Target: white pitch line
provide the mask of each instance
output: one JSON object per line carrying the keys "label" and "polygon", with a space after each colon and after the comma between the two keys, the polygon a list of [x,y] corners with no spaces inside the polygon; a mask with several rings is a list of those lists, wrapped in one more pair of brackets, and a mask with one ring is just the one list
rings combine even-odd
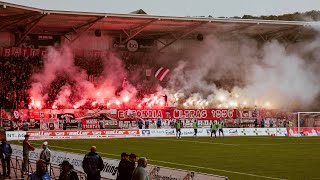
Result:
{"label": "white pitch line", "polygon": [[286,179],[271,177],[258,175],[246,173],[239,172],[226,170],[220,169],[210,168],[198,166],[189,165],[183,164],[175,163],[164,161],[154,160],[150,159],[150,160],[163,163],[168,164],[178,165],[182,166],[195,168],[202,169],[210,170],[214,171],[218,171],[230,173],[236,174],[249,176],[262,178],[269,179],[285,180]]}
{"label": "white pitch line", "polygon": [[[157,160],[153,159],[149,159],[149,160],[166,164],[179,165],[179,166],[190,167],[194,168],[210,170],[215,171],[225,172],[229,173],[242,175],[256,177],[268,179],[282,180],[286,180],[285,179],[272,177],[258,175],[254,174],[238,172],[236,171],[232,171],[220,169],[209,168],[205,167],[189,165],[185,164],[176,163],[165,161]],[[49,146],[54,147],[62,149],[70,150],[74,150],[82,152],[89,152],[88,150],[84,150],[80,149],[69,148],[58,146],[51,145]],[[96,152],[100,154],[110,155],[112,156],[119,157],[119,155],[107,153],[100,152]],[[42,145],[39,143],[33,143],[35,144]]]}
{"label": "white pitch line", "polygon": [[290,145],[316,145],[320,144],[320,143],[262,143],[246,144],[245,143],[241,144],[222,143],[209,142],[195,141],[178,139],[174,139],[156,138],[147,138],[150,139],[162,141],[175,141],[180,142],[178,141],[184,142],[188,142],[204,144],[209,144],[216,145],[216,144],[220,145],[224,145],[237,146],[248,145],[253,146],[251,145],[257,146],[255,145],[268,146],[273,146]]}
{"label": "white pitch line", "polygon": [[170,141],[185,142],[189,142],[203,144],[207,144],[216,145],[216,144],[220,145],[224,145],[237,146],[241,144],[234,144],[224,143],[208,142],[197,141],[185,140],[179,139],[181,140],[169,139],[162,139],[152,138],[148,138],[150,139],[162,141]]}

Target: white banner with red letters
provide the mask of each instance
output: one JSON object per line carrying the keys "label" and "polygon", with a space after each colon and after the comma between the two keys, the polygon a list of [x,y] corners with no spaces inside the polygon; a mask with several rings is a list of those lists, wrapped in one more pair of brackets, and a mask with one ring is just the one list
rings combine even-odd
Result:
{"label": "white banner with red letters", "polygon": [[[30,135],[30,140],[60,139],[89,139],[112,138],[121,138],[144,137],[176,137],[176,129],[172,128],[166,128],[164,129],[130,129],[98,130],[68,130],[46,131],[6,131],[6,137],[8,141],[15,140],[23,140],[26,134]],[[298,134],[298,128],[223,128],[224,136],[320,136],[320,128],[301,128]],[[202,137],[211,136],[211,128],[197,128],[197,136]],[[194,129],[190,128],[181,128],[181,137],[189,137],[194,135]],[[217,136],[219,133],[217,130]]]}

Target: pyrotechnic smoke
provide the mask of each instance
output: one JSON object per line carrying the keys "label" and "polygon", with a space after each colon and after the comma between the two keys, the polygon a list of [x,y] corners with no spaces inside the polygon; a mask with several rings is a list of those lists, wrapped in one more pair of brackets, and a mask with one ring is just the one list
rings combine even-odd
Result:
{"label": "pyrotechnic smoke", "polygon": [[[269,42],[260,47],[255,41],[248,39],[240,39],[223,41],[214,36],[210,36],[202,45],[193,46],[180,51],[187,58],[177,59],[175,65],[167,64],[175,69],[171,72],[170,83],[167,87],[172,94],[171,99],[175,101],[179,99],[183,106],[188,107],[205,107],[212,106],[224,108],[238,107],[281,108],[289,109],[296,108],[304,108],[312,104],[314,99],[320,93],[319,78],[319,71],[315,71],[320,68],[320,63],[319,55],[314,55],[311,61],[303,56],[307,51],[315,53],[320,53],[314,49],[320,46],[319,41],[314,41],[310,44],[303,43],[304,48],[300,48],[300,52],[286,50],[285,46],[275,41]],[[180,95],[173,94],[180,93]]]}
{"label": "pyrotechnic smoke", "polygon": [[224,108],[250,107],[267,108],[282,108],[287,109],[308,107],[320,93],[319,78],[320,56],[319,52],[320,46],[319,39],[309,42],[304,42],[286,46],[276,41],[269,42],[262,44],[252,39],[240,37],[231,39],[213,36],[206,36],[205,41],[189,41],[189,47],[169,49],[157,59],[157,65],[170,68],[169,80],[166,85],[158,83],[156,91],[150,94],[144,94],[140,100],[137,97],[145,79],[144,70],[133,72],[128,72],[122,59],[118,58],[116,53],[111,53],[102,59],[103,72],[95,80],[94,84],[83,78],[87,76],[86,71],[75,65],[72,51],[66,46],[58,49],[50,48],[48,55],[44,62],[44,68],[42,72],[32,76],[33,81],[30,93],[34,100],[34,104],[39,100],[43,105],[48,99],[50,85],[62,75],[67,81],[58,89],[53,105],[78,108],[91,100],[93,104],[107,104],[109,108],[124,105],[128,107],[146,107],[150,108],[164,105],[164,95],[168,95],[169,106],[175,105],[185,108],[207,108],[211,107]]}

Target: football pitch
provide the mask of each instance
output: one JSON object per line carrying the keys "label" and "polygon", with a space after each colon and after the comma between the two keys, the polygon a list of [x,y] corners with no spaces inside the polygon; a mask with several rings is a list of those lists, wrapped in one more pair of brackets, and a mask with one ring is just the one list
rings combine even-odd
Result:
{"label": "football pitch", "polygon": [[[108,158],[119,159],[121,152],[134,153],[141,157],[143,156],[148,158],[150,164],[213,174],[225,176],[232,180],[237,179],[295,179],[299,180],[320,179],[320,137],[314,137],[229,137],[213,139],[209,137],[194,138],[193,137],[179,139],[173,138],[139,138],[117,139],[106,139],[58,140],[49,140],[49,147],[50,149],[84,154],[88,152],[90,147],[93,145],[97,146],[97,150],[100,155]],[[38,148],[43,141],[31,141],[31,143]]]}

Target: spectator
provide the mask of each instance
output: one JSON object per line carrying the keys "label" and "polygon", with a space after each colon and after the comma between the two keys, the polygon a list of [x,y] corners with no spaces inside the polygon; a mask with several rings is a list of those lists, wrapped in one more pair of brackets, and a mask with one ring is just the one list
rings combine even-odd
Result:
{"label": "spectator", "polygon": [[40,155],[40,159],[44,161],[44,163],[45,161],[48,167],[50,163],[51,153],[51,152],[48,147],[48,142],[44,142],[42,145],[43,150],[41,151]]}
{"label": "spectator", "polygon": [[287,124],[287,122],[285,118],[283,121],[283,127],[286,128]]}
{"label": "spectator", "polygon": [[102,118],[99,122],[100,129],[104,129],[104,120]]}
{"label": "spectator", "polygon": [[14,131],[15,130],[14,125],[14,121],[12,120],[10,120],[10,131]]}
{"label": "spectator", "polygon": [[96,153],[96,147],[94,146],[92,146],[89,153],[86,155],[85,156],[82,163],[82,168],[83,166],[84,171],[87,175],[87,180],[100,180],[100,172],[103,168],[104,166],[103,161],[101,157],[101,156]]}
{"label": "spectator", "polygon": [[162,119],[158,118],[157,123],[157,128],[161,129],[159,128],[161,128],[161,123],[162,125],[161,120]]}
{"label": "spectator", "polygon": [[38,160],[37,164],[36,165],[36,172],[32,173],[31,178],[31,180],[50,180],[50,177],[47,171],[47,167],[46,162],[45,162],[42,160]]}
{"label": "spectator", "polygon": [[67,124],[65,119],[63,122],[63,130],[66,130],[67,128]]}
{"label": "spectator", "polygon": [[151,122],[147,119],[146,118],[145,125],[145,129],[149,129],[149,122]]}
{"label": "spectator", "polygon": [[69,161],[64,160],[66,161],[63,161],[60,165],[62,170],[59,177],[59,180],[79,180],[77,173],[74,171],[73,167],[69,162]]}
{"label": "spectator", "polygon": [[78,121],[78,129],[81,129],[81,121]]}
{"label": "spectator", "polygon": [[257,128],[258,124],[258,120],[256,119],[255,118],[254,123],[255,128]]}
{"label": "spectator", "polygon": [[121,155],[121,159],[118,166],[118,171],[117,180],[129,180],[127,179],[131,180],[129,178],[129,170],[128,172],[130,162],[129,161],[129,155],[125,152],[124,151]]}
{"label": "spectator", "polygon": [[273,120],[271,118],[269,121],[269,126],[272,127],[273,127]]}
{"label": "spectator", "polygon": [[1,157],[2,166],[3,172],[3,176],[10,176],[10,163],[12,151],[12,149],[9,143],[7,143],[6,139],[2,139],[2,144],[0,146],[0,151],[2,156]]}
{"label": "spectator", "polygon": [[261,121],[261,127],[264,128],[265,126],[265,120],[263,118]]}
{"label": "spectator", "polygon": [[29,168],[26,167],[29,167],[29,151],[34,151],[34,147],[30,145],[28,141],[29,139],[29,135],[25,135],[25,140],[23,142],[23,156],[22,171],[22,175],[26,172],[28,172]]}
{"label": "spectator", "polygon": [[29,130],[29,126],[27,121],[24,121],[23,124],[23,129],[24,131],[28,131]]}
{"label": "spectator", "polygon": [[139,129],[142,129],[143,125],[143,122],[139,117],[138,121],[138,125]]}
{"label": "spectator", "polygon": [[139,157],[138,163],[138,167],[133,171],[132,178],[131,180],[149,180],[149,176],[147,171],[145,169],[147,166],[147,159],[143,157],[141,157],[140,159]]}
{"label": "spectator", "polygon": [[129,163],[130,161],[129,168],[130,180],[131,180],[133,172],[136,167],[137,156],[134,154],[132,152],[129,156]]}

